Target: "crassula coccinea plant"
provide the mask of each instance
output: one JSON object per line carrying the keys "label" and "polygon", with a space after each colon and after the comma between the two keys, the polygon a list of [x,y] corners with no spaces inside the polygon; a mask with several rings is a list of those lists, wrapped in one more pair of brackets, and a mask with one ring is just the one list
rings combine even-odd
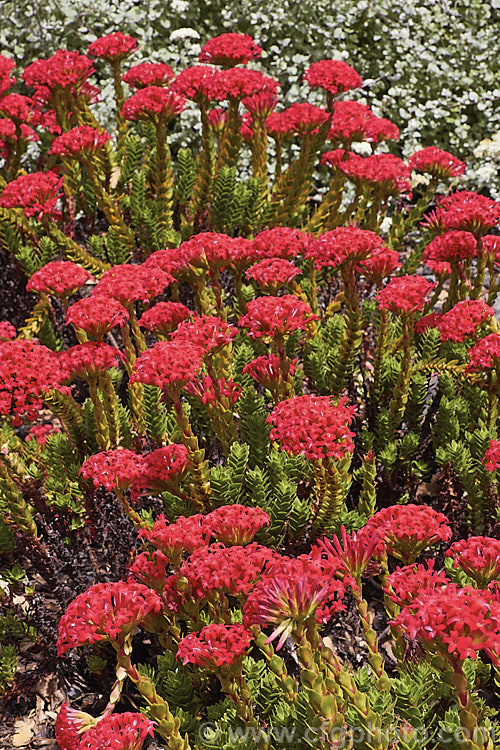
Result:
{"label": "crassula coccinea plant", "polygon": [[[92,664],[106,656],[109,700],[97,717],[63,704],[55,730],[60,748],[108,747],[139,750],[150,735],[170,749],[225,747],[331,747],[347,741],[372,750],[432,748],[451,731],[459,748],[491,748],[498,728],[492,696],[499,679],[498,515],[500,334],[494,313],[498,287],[500,203],[460,187],[464,163],[434,146],[419,150],[406,162],[387,151],[399,128],[355,99],[364,82],[349,64],[333,60],[316,61],[303,74],[310,88],[324,93],[324,106],[306,100],[283,106],[276,81],[255,68],[262,51],[250,36],[231,32],[208,42],[190,68],[175,72],[163,63],[131,63],[138,41],[118,31],[92,43],[88,56],[62,50],[23,71],[24,93],[18,93],[8,58],[0,58],[0,125],[0,149],[0,244],[14,255],[36,300],[25,324],[0,323],[0,553],[12,554],[17,538],[55,580],[50,522],[58,522],[59,545],[91,545],[101,503],[114,504],[114,519],[136,541],[126,569],[64,601],[57,645],[59,656],[84,646]],[[95,65],[109,65],[115,94],[116,129],[108,133],[96,116],[93,74]],[[201,138],[171,152],[168,138],[186,117],[200,117]],[[343,648],[336,632],[347,623],[357,631],[358,656]],[[30,171],[26,146],[39,136],[43,170]],[[122,710],[129,692],[141,714]],[[353,150],[368,143],[369,157]],[[415,173],[429,176],[424,189]]]}

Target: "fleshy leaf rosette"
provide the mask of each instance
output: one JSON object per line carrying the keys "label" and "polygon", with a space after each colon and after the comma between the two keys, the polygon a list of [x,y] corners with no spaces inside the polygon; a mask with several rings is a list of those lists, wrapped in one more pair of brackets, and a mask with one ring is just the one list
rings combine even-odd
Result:
{"label": "fleshy leaf rosette", "polygon": [[59,623],[57,647],[59,657],[75,647],[107,641],[121,645],[150,614],[162,612],[162,600],[155,592],[143,585],[132,581],[119,581],[114,583],[98,583],[76,597],[66,610]]}

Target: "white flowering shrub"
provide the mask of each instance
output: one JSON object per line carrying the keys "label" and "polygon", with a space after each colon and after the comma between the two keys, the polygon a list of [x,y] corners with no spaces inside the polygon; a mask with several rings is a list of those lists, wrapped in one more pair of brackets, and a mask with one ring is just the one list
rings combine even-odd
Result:
{"label": "white flowering shrub", "polygon": [[[21,67],[38,57],[48,56],[61,47],[83,51],[94,38],[118,29],[138,37],[142,48],[133,62],[143,59],[164,60],[176,69],[196,61],[201,41],[224,31],[249,32],[263,48],[267,70],[289,82],[281,93],[291,101],[307,94],[300,81],[305,67],[312,61],[327,57],[344,58],[360,72],[365,82],[362,94],[377,114],[392,118],[401,129],[405,156],[420,146],[439,145],[468,160],[480,142],[500,131],[500,0],[409,0],[405,3],[383,0],[374,3],[367,0],[318,0],[313,4],[290,0],[232,0],[229,5],[219,0],[196,3],[183,0],[60,0],[0,0],[0,53],[14,56]],[[475,166],[469,178],[500,190],[500,180],[495,160],[476,151]]]}

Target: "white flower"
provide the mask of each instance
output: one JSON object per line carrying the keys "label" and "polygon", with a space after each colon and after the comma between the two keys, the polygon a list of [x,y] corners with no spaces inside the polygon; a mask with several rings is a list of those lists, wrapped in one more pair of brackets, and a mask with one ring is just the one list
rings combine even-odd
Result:
{"label": "white flower", "polygon": [[494,166],[490,165],[485,165],[480,167],[476,171],[476,177],[480,180],[484,182],[488,182],[490,180],[495,177],[497,171]]}
{"label": "white flower", "polygon": [[172,0],[171,4],[171,8],[174,13],[181,14],[185,12],[189,9],[189,3],[185,0]]}
{"label": "white flower", "polygon": [[380,228],[380,229],[383,234],[387,233],[390,229],[392,225],[393,222],[392,217],[386,216],[381,223]]}
{"label": "white flower", "polygon": [[199,39],[200,35],[195,29],[187,27],[183,27],[173,31],[170,35],[170,41],[184,40],[187,39]]}

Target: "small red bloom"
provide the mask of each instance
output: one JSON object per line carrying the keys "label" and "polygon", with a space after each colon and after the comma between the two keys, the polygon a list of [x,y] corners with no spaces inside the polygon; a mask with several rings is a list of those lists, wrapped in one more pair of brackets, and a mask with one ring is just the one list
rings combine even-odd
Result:
{"label": "small red bloom", "polygon": [[168,578],[167,568],[169,565],[169,558],[163,554],[160,550],[142,552],[135,559],[129,570],[130,574],[137,578],[139,582],[151,588],[161,594]]}
{"label": "small red bloom", "polygon": [[329,564],[333,563],[338,577],[343,578],[353,576],[356,582],[362,577],[375,555],[378,542],[377,535],[369,535],[361,531],[347,534],[344,526],[341,526],[341,537],[334,535],[331,541],[327,538],[317,543],[319,549],[324,553]]}
{"label": "small red bloom", "polygon": [[103,487],[109,491],[117,491],[121,493],[128,489],[137,477],[141,475],[144,463],[143,457],[128,449],[120,448],[94,454],[83,463],[79,473],[86,479],[91,480],[96,487]]}
{"label": "small red bloom", "polygon": [[179,325],[183,321],[190,317],[192,313],[186,306],[180,303],[172,302],[159,302],[144,313],[139,320],[139,325],[148,330],[162,335],[166,335],[174,331]]}
{"label": "small red bloom", "polygon": [[174,567],[179,567],[184,554],[191,555],[195,550],[208,545],[207,533],[203,525],[204,516],[197,514],[187,517],[180,516],[174,523],[168,523],[163,514],[156,519],[153,528],[140,529],[139,535],[153,545],[168,557]]}
{"label": "small red bloom", "polygon": [[398,128],[388,120],[375,116],[369,106],[355,101],[339,101],[335,102],[329,134],[329,138],[347,148],[354,142],[364,141],[376,143],[386,140],[396,140],[400,137]]}
{"label": "small red bloom", "polygon": [[119,581],[115,583],[98,583],[76,597],[67,608],[59,623],[57,647],[58,655],[62,656],[69,650],[76,647],[109,640],[121,643],[141,624],[150,613],[159,613],[163,609],[161,600],[155,592],[140,583]]}
{"label": "small red bloom", "polygon": [[76,156],[81,154],[87,156],[103,148],[112,137],[106,131],[102,131],[90,126],[78,126],[55,138],[49,152],[51,154],[57,154],[61,156]]}
{"label": "small red bloom", "polygon": [[181,322],[171,336],[172,341],[178,343],[186,342],[188,344],[193,345],[204,351],[204,356],[212,356],[230,344],[237,335],[238,331],[236,327],[226,322],[220,317],[205,315],[195,315],[191,319]]}
{"label": "small red bloom", "polygon": [[383,279],[390,275],[393,271],[400,267],[399,254],[397,251],[383,248],[379,251],[374,253],[367,259],[358,263],[360,268],[367,281],[375,283],[377,286],[381,286]]}
{"label": "small red bloom", "polygon": [[42,425],[35,425],[31,427],[27,434],[26,439],[27,441],[33,439],[37,441],[39,445],[44,446],[48,435],[59,433],[61,431],[50,424],[44,424]]}
{"label": "small red bloom", "polygon": [[399,568],[387,577],[387,584],[384,588],[390,599],[400,607],[405,607],[411,604],[416,598],[443,591],[451,585],[451,581],[443,571],[434,571],[435,560],[428,560],[425,564],[411,565]]}
{"label": "small red bloom", "polygon": [[436,324],[443,341],[463,342],[465,338],[473,337],[481,325],[487,320],[495,314],[494,309],[481,300],[465,300],[459,302],[447,312],[441,315]]}
{"label": "small red bloom", "polygon": [[132,382],[140,382],[150,385],[154,385],[165,391],[178,390],[195,378],[202,365],[203,350],[183,340],[181,341],[161,341],[141,354],[136,361],[130,380]]}
{"label": "small red bloom", "polygon": [[164,86],[171,82],[175,75],[171,67],[164,63],[160,63],[144,62],[131,67],[121,79],[131,87],[139,89],[148,86]]}
{"label": "small red bloom", "polygon": [[467,368],[470,371],[488,370],[499,365],[500,361],[500,334],[492,333],[482,339],[469,350],[469,364]]}
{"label": "small red bloom", "polygon": [[17,415],[36,413],[41,406],[41,399],[44,393],[59,387],[61,376],[58,357],[54,352],[42,345],[33,341],[16,339],[0,343],[0,414],[6,415],[12,412]]}
{"label": "small red bloom", "polygon": [[220,507],[206,515],[203,520],[203,527],[209,537],[213,537],[227,546],[238,545],[245,545],[252,542],[257,531],[270,522],[269,515],[261,509],[235,504]]}
{"label": "small red bloom", "polygon": [[411,192],[410,178],[411,174],[410,170],[401,159],[391,154],[382,153],[364,157],[350,153],[347,159],[343,158],[345,153],[342,148],[332,152],[328,152],[323,155],[321,162],[344,173],[356,185],[369,187],[380,192],[384,198]]}
{"label": "small red bloom", "polygon": [[252,634],[242,624],[224,625],[212,623],[202,628],[200,632],[193,632],[183,638],[179,641],[177,656],[185,664],[193,664],[203,669],[216,671],[220,668],[232,666],[245,655],[252,641]]}
{"label": "small red bloom", "polygon": [[402,315],[414,313],[423,309],[426,297],[435,286],[436,284],[428,281],[423,277],[417,276],[406,275],[394,278],[381,290],[377,293],[377,301],[379,309],[387,309],[396,315]]}
{"label": "small red bloom", "polygon": [[216,70],[209,83],[209,98],[214,99],[217,101],[230,100],[240,101],[245,98],[252,96],[262,91],[275,93],[278,87],[278,82],[256,70],[238,68],[228,68],[230,69]]}
{"label": "small red bloom", "polygon": [[275,108],[277,103],[277,96],[275,92],[269,91],[262,91],[243,99],[242,103],[253,117],[261,119],[266,119]]}
{"label": "small red bloom", "polygon": [[40,121],[41,117],[40,111],[36,103],[29,97],[16,93],[11,93],[0,99],[0,110],[5,116],[9,118],[17,124],[21,124],[38,125]]}
{"label": "small red bloom", "polygon": [[[200,269],[209,273],[221,270],[240,260],[241,255],[247,253],[250,246],[250,241],[241,237],[233,238],[226,234],[213,232],[204,232],[196,235],[182,243],[175,251],[175,258],[171,259],[179,273],[189,274],[190,269]],[[158,251],[149,260],[156,256],[161,261],[158,253],[164,253],[168,251]]]}
{"label": "small red bloom", "polygon": [[47,293],[62,298],[66,298],[71,295],[84,284],[88,281],[93,279],[92,275],[85,269],[70,261],[53,261],[45,265],[30,278],[26,287],[28,291],[35,291],[39,293]]}
{"label": "small red bloom", "polygon": [[445,231],[453,229],[470,232],[476,236],[480,236],[500,223],[500,203],[482,195],[468,191],[461,191],[442,198],[436,210],[430,215],[425,223],[430,226],[438,227]]}
{"label": "small red bloom", "polygon": [[267,258],[295,259],[300,255],[305,255],[312,237],[304,232],[300,230],[287,227],[273,227],[273,228],[262,231],[256,235],[252,242],[252,247],[255,254],[255,261]]}
{"label": "small red bloom", "polygon": [[337,60],[322,60],[311,65],[304,75],[304,78],[312,88],[322,88],[333,96],[346,91],[361,87],[362,85],[362,80],[358,73],[349,65],[345,62]]}
{"label": "small red bloom", "polygon": [[185,390],[187,394],[199,399],[206,406],[213,407],[220,410],[222,401],[223,405],[223,409],[234,406],[242,395],[242,389],[230,378],[227,379],[223,377],[218,379],[214,385],[214,380],[209,375],[202,374],[201,377],[186,385]]}
{"label": "small red bloom", "polygon": [[231,33],[224,33],[216,37],[211,39],[202,46],[199,58],[200,62],[229,68],[239,64],[247,64],[250,60],[259,58],[262,51],[249,34]]}
{"label": "small red bloom", "polygon": [[419,335],[425,332],[430,328],[434,328],[442,317],[442,313],[431,313],[416,320],[415,327],[415,333]]}
{"label": "small red bloom", "polygon": [[388,553],[401,560],[407,565],[412,564],[424,549],[440,541],[449,541],[452,533],[446,516],[425,505],[407,504],[409,505],[396,505],[381,510],[369,519],[364,528],[365,534],[379,536],[384,542]]}
{"label": "small red bloom", "polygon": [[187,450],[183,444],[171,444],[153,451],[145,456],[141,464],[141,470],[131,486],[131,500],[134,501],[142,495],[147,494],[157,495],[166,490],[172,490],[184,475],[189,467],[189,458]]}
{"label": "small red bloom", "polygon": [[124,104],[121,111],[121,115],[127,120],[136,121],[140,120],[151,121],[160,124],[165,124],[169,122],[183,111],[185,107],[185,101],[183,97],[171,89],[153,85],[140,89],[129,98]]}
{"label": "small red bloom", "polygon": [[500,441],[492,439],[490,439],[490,443],[488,448],[486,451],[482,462],[488,471],[494,471],[500,468]]}
{"label": "small red bloom", "polygon": [[88,52],[95,57],[101,58],[111,63],[120,61],[131,55],[138,47],[138,43],[137,39],[121,32],[115,32],[99,38],[89,45]]}
{"label": "small red bloom", "polygon": [[58,714],[55,724],[55,734],[60,750],[80,750],[80,740],[83,733],[98,721],[87,713],[73,709],[67,703],[63,703],[60,708]]}
{"label": "small red bloom", "polygon": [[122,304],[112,297],[94,295],[90,297],[84,298],[71,305],[66,314],[66,325],[72,324],[76,329],[81,329],[91,338],[102,340],[104,336],[116,326],[123,326],[129,319],[129,313]]}
{"label": "small red bloom", "polygon": [[410,169],[429,174],[433,177],[443,179],[461,176],[465,171],[467,165],[446,151],[442,150],[435,146],[431,146],[420,150],[414,153],[408,160],[408,165]]}
{"label": "small red bloom", "polygon": [[272,338],[288,335],[297,330],[307,331],[307,325],[313,321],[318,320],[318,316],[313,314],[309,305],[299,298],[292,295],[285,295],[281,297],[259,297],[249,302],[247,306],[247,314],[239,319],[238,326],[247,328],[249,335],[253,338],[261,338],[265,336]]}
{"label": "small red bloom", "polygon": [[126,712],[121,714],[109,714],[99,720],[97,724],[82,735],[79,746],[73,750],[141,750],[145,741],[148,736],[154,737],[154,723],[142,714]]}
{"label": "small red bloom", "polygon": [[58,359],[59,365],[63,374],[63,379],[69,381],[74,377],[80,377],[85,379],[94,378],[100,373],[118,366],[122,358],[121,352],[117,349],[103,342],[87,342],[82,344],[76,345],[59,354]]}
{"label": "small red bloom", "polygon": [[179,73],[172,84],[171,89],[188,99],[200,103],[208,104],[209,100],[213,98],[212,93],[212,81],[216,73],[213,67],[199,65],[187,68]]}
{"label": "small red bloom", "polygon": [[15,82],[15,78],[11,78],[11,73],[16,67],[14,60],[3,55],[0,55],[0,98]]}
{"label": "small red bloom", "polygon": [[22,208],[26,216],[40,218],[45,215],[56,219],[61,214],[55,209],[59,196],[59,192],[62,182],[62,178],[52,172],[34,172],[29,174],[23,175],[8,183],[0,195],[0,206],[4,208]]}
{"label": "small red bloom", "polygon": [[335,404],[329,396],[304,395],[291,398],[276,405],[267,420],[273,427],[270,434],[271,439],[280,441],[284,449],[291,455],[302,455],[309,460],[317,461],[329,459],[340,460],[353,451],[354,447],[352,440],[354,434],[349,428],[356,410],[356,406],[347,406],[347,400],[344,396]]}
{"label": "small red bloom", "polygon": [[33,86],[42,100],[50,98],[51,93],[58,89],[70,89],[72,93],[78,92],[94,71],[93,65],[91,60],[78,52],[72,52],[65,50],[58,50],[53,56],[47,59],[39,59],[27,66],[21,76],[27,85]]}
{"label": "small red bloom", "polygon": [[[283,363],[279,356],[271,354],[257,357],[243,367],[243,373],[247,374],[251,377],[259,384],[273,393],[273,397],[277,397],[280,392],[283,381],[283,374],[282,369]],[[298,357],[291,361],[285,362],[288,369],[288,376],[293,377],[295,373]]]}
{"label": "small red bloom", "polygon": [[105,272],[94,289],[92,297],[103,296],[113,297],[127,307],[136,301],[145,303],[162,293],[173,280],[172,276],[156,267],[141,265],[121,264],[113,266],[110,270]]}
{"label": "small red bloom", "polygon": [[261,289],[266,292],[277,293],[277,291],[291,282],[303,272],[290,262],[286,260],[278,258],[269,258],[261,261],[251,267],[246,273],[247,277],[254,280]]}
{"label": "small red bloom", "polygon": [[376,257],[380,254],[389,252],[389,248],[378,235],[371,231],[361,229],[357,227],[338,227],[319,236],[310,243],[305,256],[313,259],[318,270],[325,266],[337,267],[346,262],[354,263],[356,268],[360,270],[364,266],[360,263]]}
{"label": "small red bloom", "polygon": [[3,342],[15,339],[17,335],[16,329],[10,322],[6,321],[0,321],[0,342]]}
{"label": "small red bloom", "polygon": [[445,554],[453,559],[455,570],[459,567],[478,584],[479,588],[486,588],[488,584],[499,577],[500,571],[500,540],[495,538],[482,536],[475,536],[455,542]]}
{"label": "small red bloom", "polygon": [[452,230],[437,236],[426,246],[423,256],[423,260],[430,268],[429,262],[438,263],[454,263],[470,259],[476,256],[477,252],[477,244],[473,234],[467,231]]}

